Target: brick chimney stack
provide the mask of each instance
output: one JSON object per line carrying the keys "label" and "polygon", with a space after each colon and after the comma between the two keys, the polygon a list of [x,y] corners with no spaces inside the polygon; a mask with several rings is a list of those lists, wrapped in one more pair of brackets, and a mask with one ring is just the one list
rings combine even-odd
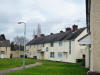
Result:
{"label": "brick chimney stack", "polygon": [[38,36],[36,34],[34,38],[36,39]]}
{"label": "brick chimney stack", "polygon": [[72,32],[76,31],[78,29],[78,25],[75,25],[75,23],[72,27]]}
{"label": "brick chimney stack", "polygon": [[0,35],[0,40],[3,40],[1,41],[6,40],[5,35],[3,34]]}
{"label": "brick chimney stack", "polygon": [[60,32],[61,33],[63,33],[62,29]]}
{"label": "brick chimney stack", "polygon": [[49,34],[52,35],[53,35],[53,33]]}
{"label": "brick chimney stack", "polygon": [[66,27],[66,32],[71,32],[72,31],[70,27],[68,27],[67,29]]}
{"label": "brick chimney stack", "polygon": [[41,37],[44,37],[46,35],[42,34],[41,33]]}

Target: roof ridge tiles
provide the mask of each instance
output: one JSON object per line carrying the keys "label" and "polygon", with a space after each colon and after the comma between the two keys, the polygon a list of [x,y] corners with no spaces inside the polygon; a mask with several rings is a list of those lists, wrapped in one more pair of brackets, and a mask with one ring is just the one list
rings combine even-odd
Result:
{"label": "roof ridge tiles", "polygon": [[74,33],[70,32],[56,33],[52,35],[48,35],[43,37],[38,37],[34,39],[33,38],[30,42],[29,41],[27,45],[29,45],[32,44],[30,45],[35,44],[41,44],[54,42],[58,41],[67,40],[72,40],[76,38],[77,38],[78,35],[81,34],[82,30],[83,32],[86,27],[81,28],[77,29]]}

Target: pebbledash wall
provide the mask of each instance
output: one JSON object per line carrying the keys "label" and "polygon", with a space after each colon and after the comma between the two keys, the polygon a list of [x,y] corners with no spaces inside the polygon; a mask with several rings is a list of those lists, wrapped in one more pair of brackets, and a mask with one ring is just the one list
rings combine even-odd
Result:
{"label": "pebbledash wall", "polygon": [[92,44],[91,48],[92,46],[91,50],[92,48],[91,55],[91,71],[98,72],[100,73],[100,0],[91,0],[91,5],[90,18],[90,26],[91,30]]}
{"label": "pebbledash wall", "polygon": [[9,47],[0,47],[0,58],[10,58],[11,48]]}
{"label": "pebbledash wall", "polygon": [[1,34],[0,37],[0,58],[10,58],[10,54],[11,50],[10,45],[10,41],[6,39],[4,34]]}
{"label": "pebbledash wall", "polygon": [[[28,57],[33,58],[35,55],[37,58],[38,59],[49,60],[56,61],[69,62],[76,63],[76,59],[82,59],[83,54],[86,54],[80,50],[84,50],[85,47],[84,46],[80,46],[78,40],[82,37],[87,34],[87,29],[85,29],[78,37],[73,40],[65,40],[54,42],[53,48],[52,46],[51,48],[50,43],[45,43],[44,46],[44,48],[42,44],[34,45],[27,45],[26,48],[27,52],[26,53]],[[60,43],[62,44],[59,44]]]}
{"label": "pebbledash wall", "polygon": [[13,58],[16,58],[22,56],[20,55],[24,55],[24,51],[20,50],[12,50],[11,53]]}

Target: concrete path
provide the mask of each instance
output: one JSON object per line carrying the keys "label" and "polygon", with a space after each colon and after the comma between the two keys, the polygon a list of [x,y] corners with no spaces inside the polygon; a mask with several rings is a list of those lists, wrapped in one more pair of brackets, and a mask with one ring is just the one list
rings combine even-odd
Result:
{"label": "concrete path", "polygon": [[[13,68],[6,70],[2,70],[0,71],[0,75],[5,75],[7,73],[17,71],[19,70],[23,70],[23,67],[15,67],[17,68]],[[43,64],[39,62],[37,62],[34,64],[26,65],[25,68],[28,68],[38,66]]]}

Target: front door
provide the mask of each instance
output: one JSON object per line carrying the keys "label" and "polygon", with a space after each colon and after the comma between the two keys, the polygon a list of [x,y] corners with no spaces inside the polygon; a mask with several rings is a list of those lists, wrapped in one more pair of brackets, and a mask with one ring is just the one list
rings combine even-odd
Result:
{"label": "front door", "polygon": [[67,52],[65,52],[64,55],[64,61],[66,62],[68,57],[67,56]]}
{"label": "front door", "polygon": [[37,59],[40,59],[41,53],[39,51],[37,54]]}
{"label": "front door", "polygon": [[44,59],[44,52],[41,52],[41,59]]}
{"label": "front door", "polygon": [[82,66],[86,67],[85,66],[85,55],[83,53],[83,62]]}

